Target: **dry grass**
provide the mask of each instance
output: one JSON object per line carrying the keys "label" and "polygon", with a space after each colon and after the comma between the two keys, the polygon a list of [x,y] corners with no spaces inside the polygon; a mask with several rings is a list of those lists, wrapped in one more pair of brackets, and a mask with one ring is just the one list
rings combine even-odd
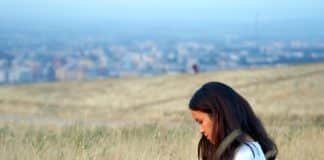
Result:
{"label": "dry grass", "polygon": [[76,82],[63,82],[59,83],[0,87],[0,159],[12,160],[31,159],[47,160],[58,159],[96,160],[107,159],[111,160],[158,159],[196,159],[196,147],[199,137],[198,130],[190,118],[187,108],[187,104],[191,94],[200,86],[207,81],[222,81],[232,86],[244,96],[252,105],[255,111],[265,124],[267,129],[278,145],[280,154],[278,159],[292,159],[296,160],[313,159],[324,159],[324,146],[320,143],[324,142],[324,64],[301,65],[290,67],[228,71],[190,75],[164,76],[145,78],[131,78]]}

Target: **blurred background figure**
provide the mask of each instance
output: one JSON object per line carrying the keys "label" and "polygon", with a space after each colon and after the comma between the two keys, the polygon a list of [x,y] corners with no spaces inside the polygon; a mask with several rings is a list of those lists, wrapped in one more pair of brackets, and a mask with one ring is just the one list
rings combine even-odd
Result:
{"label": "blurred background figure", "polygon": [[198,74],[199,73],[199,69],[197,64],[193,64],[192,67],[193,72],[194,74]]}

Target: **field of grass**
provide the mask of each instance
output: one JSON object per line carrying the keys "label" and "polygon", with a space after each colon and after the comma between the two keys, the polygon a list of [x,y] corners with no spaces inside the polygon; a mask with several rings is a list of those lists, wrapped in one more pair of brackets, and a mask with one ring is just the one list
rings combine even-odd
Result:
{"label": "field of grass", "polygon": [[278,159],[283,160],[289,159],[298,160],[324,160],[324,63],[297,65],[297,66],[212,72],[195,75],[190,74],[139,78],[130,78],[72,82],[63,82],[31,85],[5,86],[0,87],[0,159],[7,160],[135,160],[168,160],[173,159],[182,160],[197,159],[196,148],[200,136],[196,125],[191,119],[187,105],[191,95],[196,89],[206,82],[211,81],[219,81],[227,83],[245,97],[250,103],[279,147],[279,154]]}

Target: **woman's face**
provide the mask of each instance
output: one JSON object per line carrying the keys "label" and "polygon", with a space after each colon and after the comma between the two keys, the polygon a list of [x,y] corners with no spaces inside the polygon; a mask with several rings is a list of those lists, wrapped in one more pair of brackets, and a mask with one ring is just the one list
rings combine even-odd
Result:
{"label": "woman's face", "polygon": [[210,114],[200,111],[191,110],[191,113],[192,117],[199,125],[200,132],[213,144],[215,144],[215,140],[213,134],[213,130],[214,122],[210,116],[208,115]]}

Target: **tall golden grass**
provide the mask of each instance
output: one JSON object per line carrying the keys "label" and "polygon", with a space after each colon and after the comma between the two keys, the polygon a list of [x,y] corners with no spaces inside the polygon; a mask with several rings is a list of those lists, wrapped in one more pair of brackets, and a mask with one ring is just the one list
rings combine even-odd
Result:
{"label": "tall golden grass", "polygon": [[287,159],[302,160],[309,159],[324,160],[324,153],[324,97],[324,63],[313,64],[284,67],[257,69],[246,69],[231,71],[222,71],[195,75],[187,74],[183,75],[150,77],[142,78],[138,77],[89,81],[48,83],[31,85],[7,86],[0,87],[0,160],[55,160],[59,159],[66,160],[141,160],[156,159],[165,160],[176,159],[185,160],[197,158],[196,149],[199,138],[197,127],[191,119],[187,106],[188,101],[192,93],[206,81],[221,81],[230,85],[246,98],[265,125],[267,130],[279,147],[279,154],[278,159]]}

